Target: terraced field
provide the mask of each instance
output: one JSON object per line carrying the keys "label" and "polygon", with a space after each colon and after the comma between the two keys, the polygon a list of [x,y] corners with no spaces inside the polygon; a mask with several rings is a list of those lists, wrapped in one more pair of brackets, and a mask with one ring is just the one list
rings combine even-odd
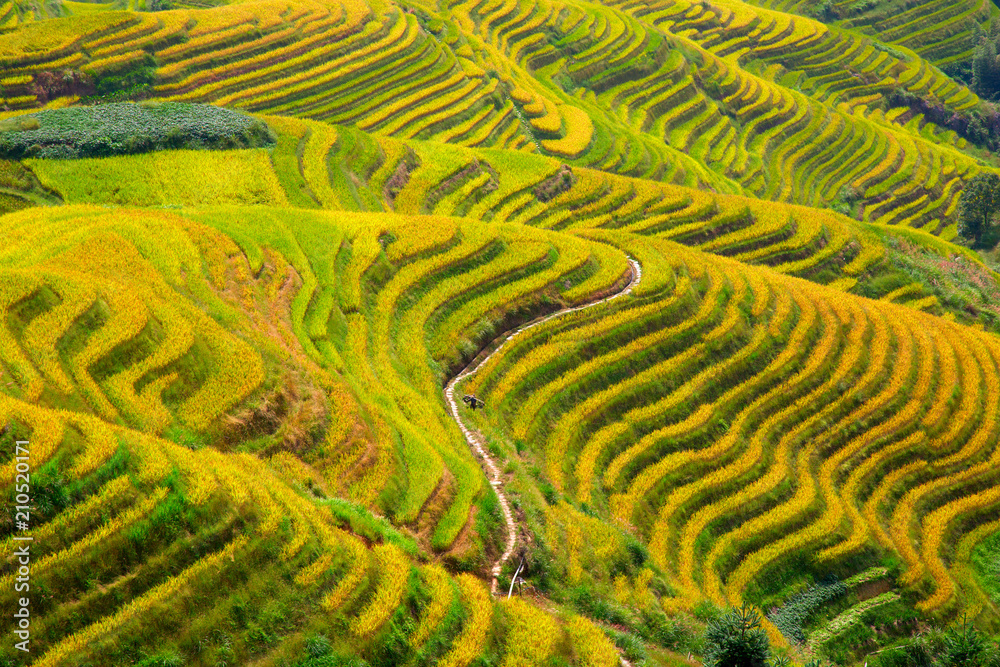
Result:
{"label": "terraced field", "polygon": [[[953,239],[956,230],[951,221],[963,183],[990,165],[981,161],[963,138],[906,107],[887,109],[884,100],[895,90],[964,118],[981,104],[975,95],[919,56],[795,14],[733,1],[715,5],[678,0],[600,5],[574,0],[567,4],[470,1],[443,8],[331,3],[307,0],[288,10],[284,0],[260,0],[208,10],[189,9],[150,13],[98,12],[87,17],[27,25],[0,40],[0,59],[5,69],[0,95],[8,106],[20,109],[82,93],[86,87],[52,85],[49,73],[77,69],[99,88],[144,72],[147,94],[166,99],[214,102],[255,111],[347,124],[376,134],[547,154],[608,172],[814,206],[847,199],[865,221],[913,226]],[[926,20],[918,10],[910,22]]]}
{"label": "terraced field", "polygon": [[[0,483],[10,507],[19,496],[16,443],[27,440],[31,450],[31,655],[0,645],[0,665],[521,666],[698,665],[705,625],[729,605],[753,604],[780,656],[882,667],[899,645],[964,616],[988,633],[1000,626],[993,566],[997,541],[1000,392],[1000,278],[978,253],[957,244],[959,200],[970,178],[997,171],[996,158],[965,129],[993,109],[941,69],[969,60],[977,29],[998,11],[977,0],[902,4],[830,3],[823,23],[809,4],[784,1],[390,0],[255,0],[210,6],[132,2],[0,3],[0,154],[8,131],[29,132],[37,110],[126,99],[230,106],[256,137],[156,134],[160,143],[80,138],[75,159],[47,159],[38,144],[0,161]],[[0,598],[14,608],[22,527],[6,512]],[[5,611],[4,633],[19,629]]]}
{"label": "terraced field", "polygon": [[[462,407],[463,420],[481,427],[506,473],[495,478],[528,505],[519,466],[538,461],[537,483],[551,484],[555,496],[540,529],[568,581],[582,581],[585,567],[623,600],[648,599],[652,575],[662,588],[655,604],[674,614],[707,600],[735,604],[802,550],[819,553],[814,567],[842,569],[879,553],[897,553],[905,564],[897,586],[918,595],[920,611],[993,609],[964,561],[946,547],[963,535],[981,536],[998,501],[992,485],[995,361],[991,336],[887,301],[869,301],[843,292],[861,275],[876,271],[887,248],[875,233],[841,216],[577,170],[567,188],[548,199],[558,162],[513,154],[523,167],[496,171],[505,154],[353,135],[352,143],[380,142],[386,155],[416,155],[421,164],[390,201],[413,215],[220,206],[172,212],[78,204],[5,215],[3,355],[9,436],[28,437],[44,474],[74,479],[74,489],[39,529],[47,536],[100,511],[106,494],[122,502],[140,492],[149,499],[121,521],[86,523],[39,574],[62,591],[86,544],[126,550],[97,576],[108,585],[129,572],[131,606],[111,602],[106,589],[84,597],[107,619],[80,626],[63,622],[79,602],[44,609],[44,665],[102,649],[90,637],[141,644],[161,597],[182,587],[204,617],[269,596],[303,596],[362,638],[361,655],[376,656],[391,629],[409,622],[404,651],[418,652],[456,603],[413,602],[406,622],[395,610],[408,595],[426,600],[420,583],[440,589],[449,576],[413,560],[425,548],[448,563],[475,563],[506,550],[502,519],[492,532],[470,517],[493,511],[479,466],[446,408],[440,385],[498,333],[535,315],[596,300],[643,275],[628,295],[534,325],[491,357],[459,391],[473,391],[491,406],[486,419]],[[208,586],[203,570],[231,556],[234,580],[261,587],[257,562],[299,586],[207,602],[183,576]],[[472,614],[447,626],[456,665],[495,645],[489,619]],[[177,543],[176,520],[215,546],[179,574],[163,567]],[[274,657],[302,644],[311,626],[302,616],[273,650],[244,639],[218,651]],[[618,659],[600,631],[574,629],[524,606],[517,610],[558,635],[602,642],[609,665]],[[607,563],[627,557],[630,527],[650,552],[649,564],[613,581]],[[183,654],[205,632],[195,614],[159,637]],[[465,154],[499,186],[475,198],[480,175],[440,156]],[[95,164],[79,161],[29,163],[47,184],[50,168],[91,172]],[[304,143],[335,147],[342,138],[298,121]],[[290,199],[323,190],[301,167],[299,189],[275,175]],[[329,495],[340,497],[366,522],[321,510]],[[458,578],[461,601],[487,599],[484,585]],[[792,275],[814,276],[818,266],[841,276],[828,287]],[[501,651],[517,651],[516,626],[506,619]],[[123,161],[170,157],[169,153],[101,160],[124,174]],[[584,659],[555,638],[547,650]],[[380,190],[369,183],[355,191],[358,202]],[[513,547],[524,549],[525,527],[516,525]],[[331,201],[339,202],[335,180],[323,179]],[[435,214],[441,206],[464,212],[465,219]],[[371,173],[396,171],[388,158]],[[130,527],[148,521],[150,538]],[[347,565],[361,558],[371,575]]]}
{"label": "terraced field", "polygon": [[[873,230],[835,213],[804,207],[766,204],[748,197],[710,194],[687,188],[566,166],[550,157],[369,136],[351,129],[266,116],[281,131],[268,165],[265,150],[219,152],[218,157],[206,158],[194,150],[86,160],[25,160],[44,188],[71,203],[155,206],[174,201],[199,206],[227,201],[244,204],[292,205],[339,210],[393,211],[412,215],[461,216],[555,230],[612,229],[673,240],[750,263],[765,264],[792,275],[833,277],[839,289],[850,289],[886,252]],[[189,179],[181,175],[202,172],[202,177]],[[224,179],[211,176],[225,171]]]}
{"label": "terraced field", "polygon": [[[668,604],[687,609],[706,597],[721,605],[739,603],[753,581],[776,576],[773,570],[804,549],[817,554],[818,563],[835,562],[876,545],[897,552],[906,564],[900,581],[920,592],[919,610],[935,610],[956,602],[956,593],[976,585],[943,559],[961,526],[986,520],[997,497],[992,481],[995,429],[990,382],[975,388],[967,383],[997,371],[993,337],[950,326],[900,306],[851,298],[815,284],[692,252],[665,241],[605,235],[640,258],[650,287],[637,287],[634,300],[608,314],[586,311],[568,322],[542,326],[492,360],[468,388],[485,399],[497,424],[545,461],[544,476],[571,502],[584,504],[638,530],[649,543],[651,557],[677,593]],[[980,479],[984,489],[954,496],[954,485]]]}
{"label": "terraced field", "polygon": [[[2,362],[5,373],[4,421],[15,428],[6,435],[30,440],[32,463],[48,480],[61,474],[74,480],[71,490],[38,530],[45,543],[33,580],[66,594],[41,608],[40,665],[107,656],[159,622],[162,641],[176,633],[197,642],[198,619],[159,620],[160,600],[187,600],[206,615],[237,603],[204,573],[252,586],[249,595],[309,596],[310,604],[344,619],[356,639],[376,636],[408,594],[426,596],[425,585],[448,599],[425,601],[427,613],[413,613],[424,641],[442,631],[454,640],[452,664],[465,664],[484,649],[493,611],[482,584],[416,565],[417,542],[384,526],[392,539],[374,548],[338,527],[328,509],[305,490],[304,479],[359,504],[347,507],[382,507],[397,523],[415,526],[415,538],[457,558],[468,558],[483,547],[458,536],[483,490],[478,467],[441,405],[431,353],[445,361],[451,345],[409,356],[409,364],[396,364],[396,349],[425,345],[422,332],[430,328],[442,345],[502,303],[532,303],[552,283],[568,303],[611,288],[629,269],[620,254],[579,238],[443,218],[364,217],[258,209],[255,219],[233,224],[232,209],[206,210],[186,216],[139,212],[111,216],[101,208],[73,207],[5,216],[4,320]],[[156,437],[163,433],[214,434],[232,446],[191,450]],[[509,623],[541,613],[517,604],[496,611]],[[581,620],[574,631],[587,641],[610,644]],[[462,286],[468,280],[494,287],[471,299]],[[227,422],[218,418],[239,402],[250,407]],[[568,630],[544,616],[555,643]],[[245,660],[266,646],[232,648]],[[68,222],[76,231],[68,237],[51,233]],[[235,447],[249,433],[257,437],[251,445]],[[314,239],[340,240],[318,250]],[[456,621],[471,604],[469,624]],[[194,534],[181,540],[176,531],[185,526]],[[279,372],[298,381],[284,386]],[[145,257],[152,242],[162,251]],[[285,576],[288,586],[266,583]],[[329,409],[332,422],[317,423]],[[288,618],[291,629],[307,622]]]}
{"label": "terraced field", "polygon": [[[981,25],[997,13],[991,4],[970,0],[937,0],[909,7],[905,3],[894,6],[885,4],[838,2],[833,5],[841,20],[836,23],[846,28],[854,28],[890,44],[906,47],[937,65],[942,66],[969,58],[977,43],[973,24]],[[807,3],[782,1],[755,3],[772,8],[808,15],[812,13]]]}

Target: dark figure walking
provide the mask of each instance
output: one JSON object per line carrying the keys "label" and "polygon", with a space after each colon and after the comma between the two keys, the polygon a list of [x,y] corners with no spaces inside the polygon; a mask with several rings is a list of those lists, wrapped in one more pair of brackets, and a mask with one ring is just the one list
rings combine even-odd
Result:
{"label": "dark figure walking", "polygon": [[484,402],[473,395],[467,395],[469,394],[463,396],[463,402],[469,406],[473,410],[480,409],[486,406]]}

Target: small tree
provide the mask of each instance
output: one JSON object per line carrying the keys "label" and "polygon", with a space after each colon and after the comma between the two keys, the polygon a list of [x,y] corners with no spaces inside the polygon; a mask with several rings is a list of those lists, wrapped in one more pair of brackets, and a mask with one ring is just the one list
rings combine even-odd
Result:
{"label": "small tree", "polygon": [[967,622],[967,618],[963,616],[962,624],[951,627],[945,632],[940,662],[945,667],[986,667],[996,661],[987,638],[980,633],[971,625]]}
{"label": "small tree", "polygon": [[982,97],[988,99],[995,99],[1000,91],[1000,59],[998,59],[998,40],[1000,40],[1000,24],[991,23],[988,32],[981,29],[977,30],[979,43],[975,49],[972,60],[972,88]]}
{"label": "small tree", "polygon": [[704,667],[767,667],[770,656],[770,645],[766,634],[761,627],[761,618],[758,612],[744,603],[741,608],[734,608],[718,619],[710,622],[706,631],[706,646],[704,656]]}
{"label": "small tree", "polygon": [[976,175],[971,181],[966,184],[962,192],[959,205],[959,231],[964,237],[974,240],[977,244],[985,232],[989,229],[992,219],[1000,208],[1000,176],[992,173]]}

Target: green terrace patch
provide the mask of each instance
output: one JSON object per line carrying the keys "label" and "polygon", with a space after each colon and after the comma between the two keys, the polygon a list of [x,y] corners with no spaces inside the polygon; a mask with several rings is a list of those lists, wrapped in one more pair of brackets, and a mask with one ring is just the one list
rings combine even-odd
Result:
{"label": "green terrace patch", "polygon": [[19,159],[28,157],[64,159],[132,154],[168,149],[228,149],[261,147],[275,144],[274,135],[264,122],[239,112],[207,104],[142,102],[138,103],[121,103],[47,110],[0,121],[0,158]]}

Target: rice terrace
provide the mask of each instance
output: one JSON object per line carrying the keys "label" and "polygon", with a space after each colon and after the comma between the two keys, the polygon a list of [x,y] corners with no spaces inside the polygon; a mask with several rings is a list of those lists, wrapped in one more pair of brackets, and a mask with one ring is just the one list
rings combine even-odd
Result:
{"label": "rice terrace", "polygon": [[0,667],[1000,667],[1000,0],[0,0]]}

